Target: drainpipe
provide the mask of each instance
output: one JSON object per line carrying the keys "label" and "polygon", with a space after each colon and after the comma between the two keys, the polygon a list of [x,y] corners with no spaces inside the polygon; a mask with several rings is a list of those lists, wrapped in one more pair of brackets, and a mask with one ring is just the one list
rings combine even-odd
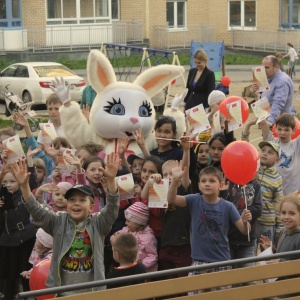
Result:
{"label": "drainpipe", "polygon": [[145,0],[145,14],[146,12],[145,19],[145,31],[146,37],[150,42],[150,31],[149,16],[149,0]]}

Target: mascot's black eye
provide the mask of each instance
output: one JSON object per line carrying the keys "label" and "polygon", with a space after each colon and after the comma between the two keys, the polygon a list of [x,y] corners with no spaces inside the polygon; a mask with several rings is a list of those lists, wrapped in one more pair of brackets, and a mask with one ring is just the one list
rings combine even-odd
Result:
{"label": "mascot's black eye", "polygon": [[139,116],[142,117],[150,117],[152,114],[152,109],[150,105],[147,101],[144,101],[142,105],[139,108]]}
{"label": "mascot's black eye", "polygon": [[113,102],[107,101],[110,104],[106,106],[104,106],[104,111],[108,112],[109,114],[116,115],[125,115],[125,107],[121,104],[121,100],[119,99],[117,102],[113,97]]}

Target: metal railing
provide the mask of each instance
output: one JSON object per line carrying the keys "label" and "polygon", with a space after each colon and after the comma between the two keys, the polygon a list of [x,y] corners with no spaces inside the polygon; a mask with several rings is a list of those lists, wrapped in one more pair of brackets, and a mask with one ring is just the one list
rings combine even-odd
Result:
{"label": "metal railing", "polygon": [[137,281],[155,278],[160,278],[182,274],[186,274],[193,271],[207,270],[211,269],[216,268],[234,265],[238,265],[281,258],[294,258],[300,256],[300,250],[296,250],[298,251],[293,251],[263,256],[259,256],[248,258],[231,260],[195,266],[172,269],[164,271],[160,271],[137,275],[128,276],[120,278],[102,280],[83,283],[81,283],[74,285],[69,285],[58,287],[50,288],[43,290],[34,291],[26,292],[19,293],[18,298],[21,299],[49,294],[55,294],[89,288],[100,287],[108,285],[125,283],[128,282]]}
{"label": "metal railing", "polygon": [[190,48],[191,44],[191,40],[199,42],[216,42],[216,34],[215,27],[211,25],[192,25],[182,28],[170,28],[166,26],[154,26],[153,39],[153,48],[163,49],[186,48]]}
{"label": "metal railing", "polygon": [[232,28],[231,33],[231,41],[230,43],[232,48],[235,48],[249,50],[247,49],[272,52],[287,52],[287,43],[289,42],[293,44],[296,50],[300,51],[300,30],[288,30],[268,31],[264,31],[244,29],[236,29]]}

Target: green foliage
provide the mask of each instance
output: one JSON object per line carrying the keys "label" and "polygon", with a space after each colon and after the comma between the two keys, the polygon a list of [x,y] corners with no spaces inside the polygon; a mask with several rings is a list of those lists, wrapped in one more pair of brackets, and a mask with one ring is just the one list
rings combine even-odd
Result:
{"label": "green foliage", "polygon": [[86,69],[87,63],[87,59],[75,60],[71,60],[66,56],[61,56],[58,60],[58,62],[66,66],[70,69]]}
{"label": "green foliage", "polygon": [[262,60],[262,57],[260,56],[251,55],[239,54],[231,53],[227,53],[225,56],[225,65],[260,65]]}

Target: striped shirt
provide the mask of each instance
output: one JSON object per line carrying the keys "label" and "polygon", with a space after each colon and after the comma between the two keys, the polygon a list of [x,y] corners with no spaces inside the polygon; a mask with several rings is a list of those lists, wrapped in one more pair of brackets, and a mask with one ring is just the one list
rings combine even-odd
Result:
{"label": "striped shirt", "polygon": [[272,226],[276,226],[276,232],[280,231],[282,227],[280,220],[279,213],[276,209],[279,202],[283,197],[282,184],[282,178],[276,170],[274,166],[269,168],[262,166],[260,166],[258,171],[257,178],[261,185],[261,189],[263,205],[263,211],[261,217],[257,218],[257,222],[264,225]]}

